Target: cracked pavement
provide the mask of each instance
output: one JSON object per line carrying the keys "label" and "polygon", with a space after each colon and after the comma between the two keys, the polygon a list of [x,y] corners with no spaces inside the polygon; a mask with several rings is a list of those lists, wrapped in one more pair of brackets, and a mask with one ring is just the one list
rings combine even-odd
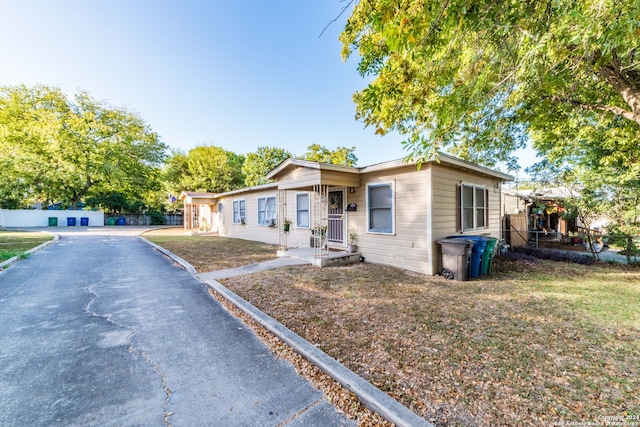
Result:
{"label": "cracked pavement", "polygon": [[59,241],[0,273],[0,409],[0,425],[7,426],[132,426],[136,425],[179,426],[304,426],[355,425],[326,401],[321,392],[297,374],[289,363],[278,359],[237,319],[224,310],[208,293],[206,287],[136,237],[141,230],[105,228],[60,231]]}

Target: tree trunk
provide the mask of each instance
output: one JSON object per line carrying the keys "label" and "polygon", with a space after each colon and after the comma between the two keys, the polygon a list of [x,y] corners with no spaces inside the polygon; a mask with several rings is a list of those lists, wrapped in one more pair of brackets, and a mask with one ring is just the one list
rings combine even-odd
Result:
{"label": "tree trunk", "polygon": [[600,260],[599,255],[595,250],[594,246],[593,245],[593,241],[592,236],[590,232],[589,231],[586,235],[589,248],[590,251],[594,259],[598,261]]}
{"label": "tree trunk", "polygon": [[632,81],[629,81],[615,64],[612,64],[601,68],[599,72],[600,76],[604,78],[621,96],[631,109],[631,112],[611,105],[606,111],[609,111],[619,115],[624,118],[634,121],[640,125],[640,90],[636,88]]}

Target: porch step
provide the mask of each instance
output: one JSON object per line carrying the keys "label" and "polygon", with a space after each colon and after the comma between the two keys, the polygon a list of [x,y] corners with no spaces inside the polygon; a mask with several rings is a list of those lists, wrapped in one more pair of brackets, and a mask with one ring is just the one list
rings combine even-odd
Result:
{"label": "porch step", "polygon": [[289,248],[291,249],[277,251],[277,255],[280,257],[290,257],[305,260],[318,267],[337,266],[350,264],[360,262],[361,257],[361,253],[357,252],[338,251],[332,250],[328,252],[328,256],[320,257],[315,256],[313,248]]}

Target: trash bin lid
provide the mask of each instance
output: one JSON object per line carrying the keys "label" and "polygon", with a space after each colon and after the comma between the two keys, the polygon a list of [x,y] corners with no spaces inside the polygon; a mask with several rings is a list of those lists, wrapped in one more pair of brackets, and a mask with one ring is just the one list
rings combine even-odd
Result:
{"label": "trash bin lid", "polygon": [[448,238],[446,239],[438,240],[437,243],[442,244],[449,244],[464,245],[468,245],[469,247],[473,246],[474,242],[472,239],[452,238]]}
{"label": "trash bin lid", "polygon": [[459,240],[463,239],[470,240],[474,242],[473,251],[476,252],[484,252],[486,246],[489,238],[483,236],[467,235],[457,235],[453,236],[450,236],[446,239]]}

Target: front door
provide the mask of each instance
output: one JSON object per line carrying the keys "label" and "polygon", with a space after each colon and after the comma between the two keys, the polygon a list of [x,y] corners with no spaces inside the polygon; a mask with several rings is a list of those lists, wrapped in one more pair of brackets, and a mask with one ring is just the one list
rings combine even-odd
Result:
{"label": "front door", "polygon": [[330,190],[328,194],[328,242],[334,244],[341,245],[345,245],[344,218],[344,190]]}

